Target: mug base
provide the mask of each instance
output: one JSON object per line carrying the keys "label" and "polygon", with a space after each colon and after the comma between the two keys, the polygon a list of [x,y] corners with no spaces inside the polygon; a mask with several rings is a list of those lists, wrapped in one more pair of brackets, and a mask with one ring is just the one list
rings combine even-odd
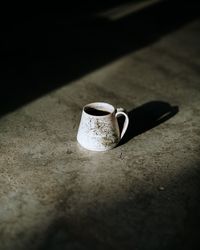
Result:
{"label": "mug base", "polygon": [[95,147],[87,145],[84,144],[79,141],[77,137],[77,140],[80,146],[84,148],[85,149],[92,151],[101,152],[108,151],[116,147],[118,145],[116,144],[115,144],[109,147],[100,147],[102,148],[98,147]]}

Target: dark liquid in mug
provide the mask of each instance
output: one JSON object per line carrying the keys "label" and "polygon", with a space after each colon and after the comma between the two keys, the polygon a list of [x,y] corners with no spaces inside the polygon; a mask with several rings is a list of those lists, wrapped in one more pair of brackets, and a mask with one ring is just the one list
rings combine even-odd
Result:
{"label": "dark liquid in mug", "polygon": [[110,112],[102,110],[94,109],[96,108],[86,107],[85,110],[85,112],[89,114],[89,115],[98,116],[104,116],[110,114]]}

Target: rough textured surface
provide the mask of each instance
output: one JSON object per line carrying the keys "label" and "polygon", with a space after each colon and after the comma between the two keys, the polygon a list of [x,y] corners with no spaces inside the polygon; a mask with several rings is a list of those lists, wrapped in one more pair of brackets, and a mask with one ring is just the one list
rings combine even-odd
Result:
{"label": "rough textured surface", "polygon": [[[0,250],[14,250],[37,249],[42,250],[81,249],[192,249],[198,241],[200,230],[200,172],[199,168],[200,158],[200,54],[200,22],[196,20],[163,37],[158,41],[142,49],[127,55],[89,74],[39,98],[9,114],[4,115],[0,120]],[[126,137],[119,147],[107,152],[97,153],[85,150],[76,143],[76,136],[82,108],[85,104],[96,101],[106,101],[117,107],[125,107],[129,112],[131,123]]]}

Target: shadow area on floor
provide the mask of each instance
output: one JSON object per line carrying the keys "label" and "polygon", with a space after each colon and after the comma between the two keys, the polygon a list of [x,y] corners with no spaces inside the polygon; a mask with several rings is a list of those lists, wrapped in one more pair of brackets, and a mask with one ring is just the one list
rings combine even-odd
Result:
{"label": "shadow area on floor", "polygon": [[[128,112],[129,120],[129,125],[127,130],[124,136],[119,145],[119,146],[124,144],[126,143],[133,138],[153,128],[166,121],[177,114],[179,111],[179,107],[177,106],[171,106],[169,103],[161,101],[151,101],[131,110],[131,111]],[[121,129],[123,125],[123,117],[119,117],[119,123]]]}
{"label": "shadow area on floor", "polygon": [[[196,249],[199,243],[200,199],[199,201],[200,173],[197,169],[199,163],[195,166],[188,167],[188,172],[182,172],[180,177],[170,177],[170,182],[163,178],[159,179],[163,187],[162,191],[157,188],[156,184],[148,186],[141,187],[143,178],[147,184],[152,179],[159,184],[158,180],[160,173],[152,169],[147,174],[140,178],[141,185],[133,178],[131,188],[124,195],[123,199],[116,199],[112,204],[101,203],[95,195],[94,202],[89,203],[88,206],[82,208],[85,212],[83,217],[78,211],[74,216],[66,218],[62,216],[56,218],[42,235],[42,241],[38,250],[62,250],[66,249],[79,250],[111,250],[109,249],[122,250],[138,249],[143,250],[151,249],[174,250],[183,250]],[[102,182],[100,188],[105,188]],[[68,209],[70,204],[65,204]],[[165,170],[167,175],[167,168]]]}
{"label": "shadow area on floor", "polygon": [[5,17],[1,16],[5,28],[0,31],[1,39],[1,46],[0,50],[2,66],[0,70],[0,117],[39,97],[89,73],[125,55],[149,45],[155,42],[162,37],[178,29],[182,26],[199,17],[199,4],[197,2],[164,1],[160,1],[136,11],[124,15],[117,19],[113,20],[108,17],[98,14],[114,8],[119,7],[125,3],[130,3],[135,1],[125,1],[120,0],[116,1],[108,1],[109,4],[104,4],[99,1],[89,1],[88,6],[82,1],[76,1],[75,7],[61,8],[62,7],[46,8],[43,10],[32,10],[32,12],[21,12],[9,10]]}

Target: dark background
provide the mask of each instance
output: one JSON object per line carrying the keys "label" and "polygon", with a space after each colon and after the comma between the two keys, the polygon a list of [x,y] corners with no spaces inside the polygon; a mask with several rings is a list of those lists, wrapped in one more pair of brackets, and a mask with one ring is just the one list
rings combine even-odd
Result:
{"label": "dark background", "polygon": [[32,6],[18,5],[6,6],[1,8],[0,55],[1,60],[0,81],[1,86],[0,97],[0,116],[1,116],[40,96],[89,72],[101,66],[122,56],[156,41],[165,34],[169,33],[199,16],[199,5],[198,1],[160,1],[128,15],[116,20],[111,20],[96,14],[115,8],[125,4],[141,2],[143,1],[120,0],[112,1],[76,1],[67,3],[64,5],[54,4]]}

